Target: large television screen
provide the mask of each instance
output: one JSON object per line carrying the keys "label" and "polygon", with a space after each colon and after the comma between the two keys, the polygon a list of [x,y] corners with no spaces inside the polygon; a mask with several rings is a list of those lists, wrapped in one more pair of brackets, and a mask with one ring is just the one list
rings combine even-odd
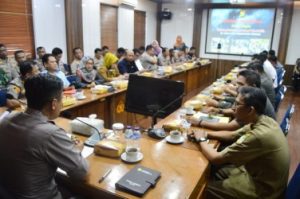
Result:
{"label": "large television screen", "polygon": [[245,9],[241,8],[222,8],[218,9],[208,9],[208,16],[206,40],[206,45],[205,49],[206,53],[216,54],[241,55],[250,56],[254,54],[259,53],[264,50],[269,50],[272,46],[272,41],[275,18],[275,9],[271,8],[249,8]]}
{"label": "large television screen", "polygon": [[184,91],[184,83],[172,80],[155,78],[136,75],[129,75],[129,81],[128,86],[126,94],[125,109],[128,112],[137,113],[149,116],[153,116],[155,114],[156,117],[163,118],[176,110],[181,107],[182,99]]}

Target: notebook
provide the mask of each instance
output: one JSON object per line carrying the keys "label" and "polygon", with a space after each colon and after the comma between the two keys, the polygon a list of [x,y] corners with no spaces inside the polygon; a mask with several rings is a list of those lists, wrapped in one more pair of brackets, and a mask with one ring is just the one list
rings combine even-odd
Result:
{"label": "notebook", "polygon": [[162,174],[158,171],[138,165],[132,169],[119,180],[115,185],[118,190],[124,191],[136,196],[140,197],[144,195],[150,187],[154,187],[156,184],[161,175]]}

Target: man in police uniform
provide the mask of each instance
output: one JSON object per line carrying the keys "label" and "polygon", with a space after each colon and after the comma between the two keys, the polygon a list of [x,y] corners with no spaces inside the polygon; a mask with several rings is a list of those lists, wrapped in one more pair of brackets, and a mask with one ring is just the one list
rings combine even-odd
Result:
{"label": "man in police uniform", "polygon": [[43,66],[42,58],[46,53],[46,51],[44,47],[40,46],[36,49],[37,53],[37,57],[38,56],[36,60],[35,61],[37,62],[40,72],[44,71],[45,69],[44,64]]}
{"label": "man in police uniform", "polygon": [[40,199],[44,198],[61,199],[63,197],[54,179],[58,167],[65,171],[72,180],[83,180],[88,180],[88,163],[81,155],[80,151],[71,139],[67,136],[65,131],[57,126],[51,121],[58,117],[62,107],[63,87],[62,81],[56,76],[45,74],[42,74],[31,77],[25,81],[25,86],[28,109],[24,112],[13,113],[0,122],[0,184],[4,188],[16,198],[25,198]]}
{"label": "man in police uniform", "polygon": [[9,83],[7,87],[7,95],[6,106],[10,108],[15,108],[20,106],[21,104],[19,100],[17,100],[25,97],[24,81],[28,78],[38,74],[39,73],[39,69],[37,65],[37,64],[34,63],[29,61],[25,61],[20,63],[20,74],[21,76],[16,78]]}
{"label": "man in police uniform", "polygon": [[266,95],[261,89],[250,87],[241,87],[235,105],[235,113],[237,118],[247,124],[242,128],[236,131],[226,131],[208,132],[208,138],[217,139],[217,140],[231,142],[232,144],[219,152],[212,148],[205,140],[207,140],[200,131],[195,134],[196,140],[200,141],[202,152],[212,164],[233,164],[236,166],[224,168],[217,172],[218,176],[218,180],[214,180],[208,183],[207,190],[207,198],[211,199],[218,198],[222,198],[226,199],[231,198],[243,199],[254,198],[272,199],[283,198],[284,191],[287,183],[289,170],[289,155],[287,142],[277,122],[271,118],[262,114],[266,103]]}
{"label": "man in police uniform", "polygon": [[8,77],[8,82],[9,82],[15,78],[19,76],[17,71],[16,71],[14,66],[9,61],[7,55],[7,50],[5,45],[4,44],[0,44],[0,69],[1,69],[5,72],[7,79]]}

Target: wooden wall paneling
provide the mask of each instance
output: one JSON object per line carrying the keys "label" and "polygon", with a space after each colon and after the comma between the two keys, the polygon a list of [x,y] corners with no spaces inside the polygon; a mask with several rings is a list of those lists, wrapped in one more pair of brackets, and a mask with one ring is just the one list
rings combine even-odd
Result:
{"label": "wooden wall paneling", "polygon": [[146,16],[146,12],[142,11],[135,10],[134,13],[134,46],[135,48],[139,48],[141,46],[145,46],[145,28],[146,22],[145,24]]}
{"label": "wooden wall paneling", "polygon": [[82,12],[82,0],[65,0],[65,7],[66,27],[67,47],[67,55],[68,63],[71,63],[73,60],[73,56],[72,52],[73,48],[78,47],[82,48],[83,50],[83,33]]}
{"label": "wooden wall paneling", "polygon": [[196,49],[196,55],[200,55],[200,42],[204,42],[202,41],[201,40],[201,31],[202,21],[202,17],[203,7],[202,9],[201,4],[195,4],[194,18],[193,33],[193,37],[192,44]]}
{"label": "wooden wall paneling", "polygon": [[127,124],[128,123],[127,118],[128,118],[128,114],[125,110],[125,105],[126,91],[119,93],[112,96],[111,95],[110,102],[110,109],[111,115],[110,119],[111,123],[119,122],[125,124]]}
{"label": "wooden wall paneling", "polygon": [[0,25],[1,23],[0,32],[0,42],[5,44],[7,48],[9,56],[13,54],[16,50],[23,49],[27,53],[29,57],[32,57],[35,53],[33,26],[32,10],[31,5],[31,0],[18,0],[14,1],[6,0],[0,0]]}
{"label": "wooden wall paneling", "polygon": [[284,6],[283,13],[282,26],[281,30],[279,46],[278,55],[278,59],[281,63],[285,63],[288,46],[290,33],[292,20],[293,14],[293,8],[294,6],[293,1],[289,0],[287,0],[287,2]]}
{"label": "wooden wall paneling", "polygon": [[101,24],[101,45],[104,46],[104,45],[108,46],[111,52],[115,52],[117,50],[118,46],[118,8],[115,6],[100,3],[100,10],[101,20],[100,18]]}

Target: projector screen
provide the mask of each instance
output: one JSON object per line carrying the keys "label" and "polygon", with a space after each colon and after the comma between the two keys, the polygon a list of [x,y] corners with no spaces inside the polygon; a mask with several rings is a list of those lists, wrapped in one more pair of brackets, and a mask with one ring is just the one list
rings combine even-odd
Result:
{"label": "projector screen", "polygon": [[249,8],[245,9],[235,8],[232,9],[223,8],[219,9],[209,9],[208,14],[208,18],[205,53],[216,54],[239,55],[250,56],[256,53],[260,53],[262,51],[271,49],[275,15],[275,9],[271,8],[263,9]]}

